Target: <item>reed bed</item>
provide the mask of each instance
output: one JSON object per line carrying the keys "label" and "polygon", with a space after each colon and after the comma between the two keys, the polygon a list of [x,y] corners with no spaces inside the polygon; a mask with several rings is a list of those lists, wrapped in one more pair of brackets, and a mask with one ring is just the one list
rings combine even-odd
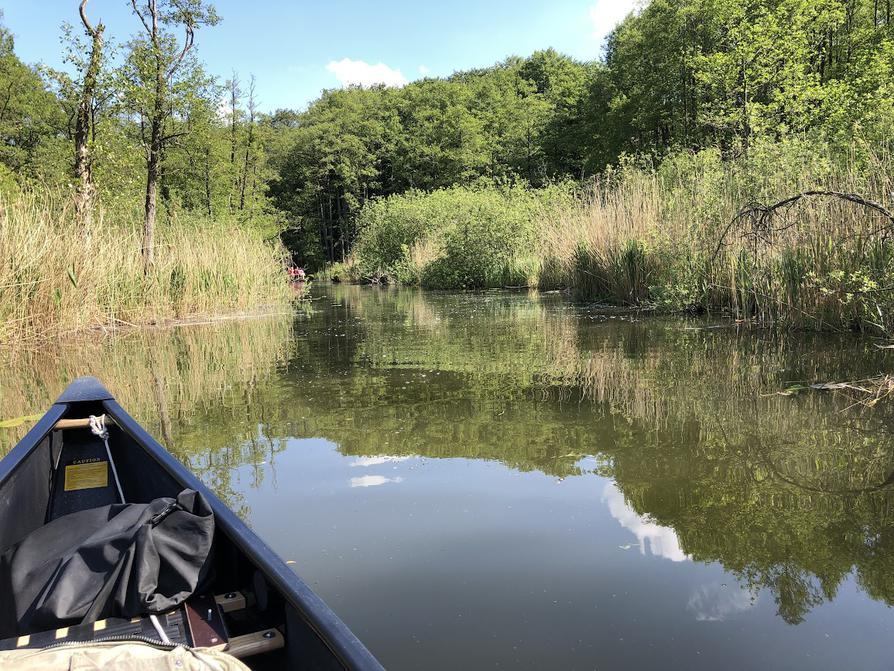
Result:
{"label": "reed bed", "polygon": [[[671,154],[654,163],[644,159],[628,160],[583,185],[565,182],[534,190],[515,185],[486,184],[396,195],[368,204],[359,215],[354,263],[333,268],[333,273],[349,281],[392,281],[438,289],[522,286],[571,290],[577,299],[670,311],[725,312],[738,319],[805,329],[894,331],[894,201],[894,152],[891,144],[854,142],[843,148],[805,137],[779,141],[759,141],[735,157],[715,149]],[[848,196],[805,196],[760,218],[761,208],[812,190]]]}
{"label": "reed bed", "polygon": [[69,198],[62,194],[32,193],[9,198],[0,193],[0,343],[27,340],[40,340],[86,329],[155,323],[201,315],[239,312],[288,303],[290,295],[284,272],[284,250],[253,231],[200,218],[174,218],[159,223],[156,238],[156,262],[150,273],[144,275],[140,253],[140,229],[138,216],[112,216],[99,211],[89,224],[76,219]]}
{"label": "reed bed", "polygon": [[625,165],[593,182],[580,198],[547,211],[540,242],[541,288],[570,287],[579,299],[676,310],[727,311],[735,317],[802,328],[829,329],[857,328],[889,332],[894,328],[894,252],[890,240],[892,221],[873,209],[836,197],[807,198],[777,211],[765,223],[739,213],[755,204],[771,204],[811,189],[856,194],[884,205],[894,192],[894,158],[888,148],[853,146],[844,152],[796,141],[755,146],[747,156],[724,161],[716,150],[667,157],[659,167]]}

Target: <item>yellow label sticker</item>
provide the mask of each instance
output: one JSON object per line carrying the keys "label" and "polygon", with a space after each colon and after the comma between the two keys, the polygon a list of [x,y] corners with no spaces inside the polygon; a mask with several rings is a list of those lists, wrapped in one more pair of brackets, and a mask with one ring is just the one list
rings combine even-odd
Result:
{"label": "yellow label sticker", "polygon": [[73,491],[93,488],[106,487],[108,484],[108,470],[106,461],[67,465],[65,468],[64,491]]}

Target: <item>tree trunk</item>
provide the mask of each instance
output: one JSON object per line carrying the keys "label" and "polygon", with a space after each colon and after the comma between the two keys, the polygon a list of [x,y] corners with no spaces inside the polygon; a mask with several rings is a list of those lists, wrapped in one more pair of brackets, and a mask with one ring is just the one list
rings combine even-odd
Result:
{"label": "tree trunk", "polygon": [[204,170],[204,182],[205,192],[206,210],[209,217],[213,216],[213,214],[211,180],[211,149],[206,147],[205,153]]}
{"label": "tree trunk", "polygon": [[161,157],[163,137],[163,105],[157,104],[151,123],[150,136],[147,164],[147,179],[143,236],[142,254],[144,274],[148,274],[154,262],[154,237],[157,209],[157,196],[158,186],[161,170]]}
{"label": "tree trunk", "polygon": [[742,99],[741,116],[743,148],[747,155],[750,145],[750,123],[748,106],[749,100],[748,75],[746,64],[743,60],[741,65],[742,87]]}
{"label": "tree trunk", "polygon": [[247,138],[244,156],[243,169],[240,191],[239,210],[244,212],[245,206],[245,199],[247,186],[249,175],[250,162],[253,163],[254,159],[252,153],[254,138],[254,128],[256,112],[255,99],[255,78],[252,74],[249,88],[248,107],[249,113]]}
{"label": "tree trunk", "polygon": [[80,7],[81,17],[87,34],[92,40],[90,59],[84,75],[83,85],[76,117],[74,170],[77,183],[77,190],[75,198],[75,212],[79,220],[86,225],[91,222],[95,188],[92,177],[92,161],[90,142],[95,132],[93,125],[93,105],[102,59],[104,25],[100,22],[95,29],[88,22],[85,12],[86,0],[82,0]]}
{"label": "tree trunk", "polygon": [[195,30],[198,24],[213,25],[218,21],[212,7],[202,19],[206,9],[200,1],[193,11],[186,9],[178,3],[174,3],[181,11],[175,20],[185,27],[185,36],[182,49],[172,57],[167,57],[164,52],[164,34],[159,27],[159,23],[169,22],[173,19],[159,8],[158,0],[150,0],[141,8],[136,0],[131,0],[131,7],[145,29],[147,38],[151,45],[154,62],[154,99],[148,113],[149,139],[143,138],[147,152],[147,174],[142,245],[141,251],[144,274],[148,275],[154,263],[154,238],[157,210],[157,199],[165,142],[172,138],[165,136],[165,121],[172,112],[168,107],[169,83],[194,44]]}
{"label": "tree trunk", "polygon": [[244,156],[243,167],[243,171],[240,188],[239,210],[244,212],[245,206],[245,200],[249,171],[253,141],[253,120],[249,122],[247,140]]}
{"label": "tree trunk", "polygon": [[234,201],[235,193],[239,183],[239,177],[236,166],[238,106],[240,101],[241,93],[239,86],[239,81],[234,70],[233,76],[229,83],[230,91],[230,158],[229,156],[232,183],[232,187],[228,194],[228,208],[231,213],[235,211],[235,205]]}

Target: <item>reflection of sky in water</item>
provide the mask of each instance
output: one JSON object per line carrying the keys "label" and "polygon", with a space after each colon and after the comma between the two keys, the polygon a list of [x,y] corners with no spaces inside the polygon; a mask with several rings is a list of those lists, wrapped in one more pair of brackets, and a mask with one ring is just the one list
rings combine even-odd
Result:
{"label": "reflection of sky in water", "polygon": [[[253,465],[241,466],[233,478],[245,494],[251,522],[321,595],[383,659],[389,669],[439,671],[486,668],[539,669],[648,669],[664,666],[699,671],[878,669],[889,668],[886,642],[892,634],[890,609],[883,603],[869,604],[851,580],[840,588],[835,602],[814,610],[806,621],[794,628],[778,617],[774,594],[754,596],[720,565],[686,556],[673,529],[626,506],[621,488],[602,476],[567,477],[559,485],[554,475],[522,471],[481,459],[413,457],[397,462],[387,453],[370,459],[342,453],[336,443],[322,438],[291,438],[265,469],[276,467],[290,486],[274,487],[273,478],[253,479]],[[594,460],[580,461],[592,473]]]}
{"label": "reflection of sky in water", "polygon": [[350,465],[353,467],[366,467],[380,465],[387,463],[396,463],[406,461],[413,457],[407,456],[391,456],[384,455],[380,456],[365,456],[359,457],[353,460]]}
{"label": "reflection of sky in water", "polygon": [[[414,457],[408,456],[402,456],[380,455],[378,456],[363,456],[353,459],[350,463],[350,467],[368,467],[379,466],[387,464],[396,464],[407,461]],[[350,488],[362,488],[380,486],[385,484],[402,482],[403,478],[399,476],[393,477],[388,477],[380,475],[366,475],[350,478]]]}
{"label": "reflection of sky in water", "polygon": [[636,513],[631,507],[627,505],[622,494],[613,483],[608,483],[603,490],[602,500],[607,506],[612,516],[625,528],[633,532],[639,542],[641,553],[645,555],[647,546],[653,555],[665,558],[675,562],[680,562],[689,559],[680,546],[676,533],[672,528],[661,526]]}
{"label": "reflection of sky in water", "polygon": [[402,477],[389,478],[381,475],[367,475],[359,477],[354,477],[350,479],[350,487],[354,488],[361,487],[369,487],[378,486],[390,483],[399,483],[403,481]]}
{"label": "reflection of sky in water", "polygon": [[702,585],[696,588],[689,598],[687,605],[687,611],[693,613],[697,621],[723,621],[735,614],[743,612],[757,605],[757,596],[738,585],[729,586],[723,583],[716,582]]}

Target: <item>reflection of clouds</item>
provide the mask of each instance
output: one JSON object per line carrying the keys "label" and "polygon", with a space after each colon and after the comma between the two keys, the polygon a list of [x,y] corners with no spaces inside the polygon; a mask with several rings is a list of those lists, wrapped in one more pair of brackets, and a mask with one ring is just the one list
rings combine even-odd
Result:
{"label": "reflection of clouds", "polygon": [[623,494],[619,491],[613,483],[608,483],[603,492],[602,501],[607,503],[610,514],[625,528],[633,532],[639,541],[641,553],[645,554],[647,545],[653,555],[662,557],[676,562],[685,561],[688,557],[681,548],[676,533],[672,528],[661,526],[636,513],[624,500]]}
{"label": "reflection of clouds", "polygon": [[365,467],[379,465],[392,462],[402,462],[413,458],[409,456],[390,456],[384,455],[382,456],[367,456],[359,457],[350,463],[351,467]]}
{"label": "reflection of clouds", "polygon": [[697,621],[723,621],[728,617],[747,610],[757,604],[757,596],[738,585],[727,587],[720,583],[710,583],[698,587],[690,596],[687,606],[687,610],[693,613]]}
{"label": "reflection of clouds", "polygon": [[351,478],[350,485],[352,488],[359,487],[370,487],[377,486],[389,483],[398,483],[403,481],[402,477],[389,478],[378,475],[366,475],[364,476]]}

